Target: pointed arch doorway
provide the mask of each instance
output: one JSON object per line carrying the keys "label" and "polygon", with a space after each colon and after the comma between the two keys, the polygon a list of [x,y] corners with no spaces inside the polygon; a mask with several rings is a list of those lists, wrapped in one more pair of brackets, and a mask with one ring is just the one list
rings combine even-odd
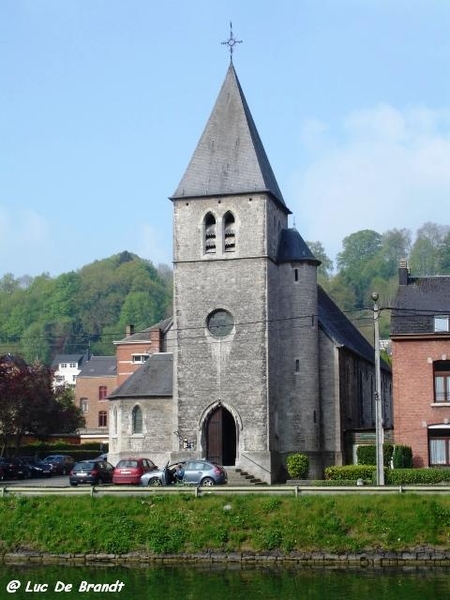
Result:
{"label": "pointed arch doorway", "polygon": [[206,455],[207,459],[218,463],[225,466],[234,466],[236,461],[236,423],[234,417],[227,409],[220,405],[211,413],[206,423],[205,434],[206,432]]}

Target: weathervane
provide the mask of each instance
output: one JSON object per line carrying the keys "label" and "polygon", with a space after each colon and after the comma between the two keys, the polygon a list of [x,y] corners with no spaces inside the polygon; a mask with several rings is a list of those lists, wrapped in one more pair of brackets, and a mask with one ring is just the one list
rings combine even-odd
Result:
{"label": "weathervane", "polygon": [[233,35],[232,24],[231,20],[230,23],[230,35],[229,39],[223,42],[221,42],[222,45],[226,45],[229,47],[230,57],[230,58],[231,63],[233,59],[232,57],[235,45],[238,44],[242,43],[242,40],[236,40]]}

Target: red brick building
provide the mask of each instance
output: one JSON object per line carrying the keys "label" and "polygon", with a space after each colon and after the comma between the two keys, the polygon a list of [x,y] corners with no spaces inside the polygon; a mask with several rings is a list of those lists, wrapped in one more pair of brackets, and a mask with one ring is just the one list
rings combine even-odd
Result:
{"label": "red brick building", "polygon": [[170,318],[139,332],[135,332],[133,326],[129,325],[126,331],[126,337],[121,340],[113,342],[116,346],[117,376],[117,388],[123,383],[153,354],[166,351],[166,341],[165,334],[172,325],[174,319]]}
{"label": "red brick building", "polygon": [[104,356],[92,356],[83,366],[76,379],[75,394],[75,403],[82,411],[86,422],[85,427],[80,432],[81,442],[91,441],[108,442],[108,415],[109,409],[108,396],[116,387],[117,382],[116,371],[116,357]]}
{"label": "red brick building", "polygon": [[391,328],[393,366],[393,399],[395,444],[411,446],[413,454],[414,466],[450,466],[450,277],[441,276],[429,277],[410,277],[406,262],[402,262],[399,271],[399,286],[392,313]]}

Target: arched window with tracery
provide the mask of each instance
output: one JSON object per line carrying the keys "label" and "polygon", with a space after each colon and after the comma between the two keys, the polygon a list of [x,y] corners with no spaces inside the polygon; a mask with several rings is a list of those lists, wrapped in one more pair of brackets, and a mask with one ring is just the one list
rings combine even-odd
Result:
{"label": "arched window with tracery", "polygon": [[231,252],[235,251],[236,245],[235,219],[231,212],[227,212],[224,216],[223,225],[224,223],[224,248],[225,252]]}
{"label": "arched window with tracery", "polygon": [[205,217],[204,222],[204,249],[205,253],[216,253],[216,219],[212,213],[208,213]]}

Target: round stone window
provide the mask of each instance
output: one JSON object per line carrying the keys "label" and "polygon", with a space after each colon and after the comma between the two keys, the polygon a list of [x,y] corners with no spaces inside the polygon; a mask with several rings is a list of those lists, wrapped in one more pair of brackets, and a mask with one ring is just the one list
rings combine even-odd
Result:
{"label": "round stone window", "polygon": [[223,309],[218,309],[209,314],[207,321],[207,327],[209,331],[213,336],[218,337],[222,337],[226,336],[230,334],[233,328],[234,324],[234,320],[232,315],[227,311]]}

